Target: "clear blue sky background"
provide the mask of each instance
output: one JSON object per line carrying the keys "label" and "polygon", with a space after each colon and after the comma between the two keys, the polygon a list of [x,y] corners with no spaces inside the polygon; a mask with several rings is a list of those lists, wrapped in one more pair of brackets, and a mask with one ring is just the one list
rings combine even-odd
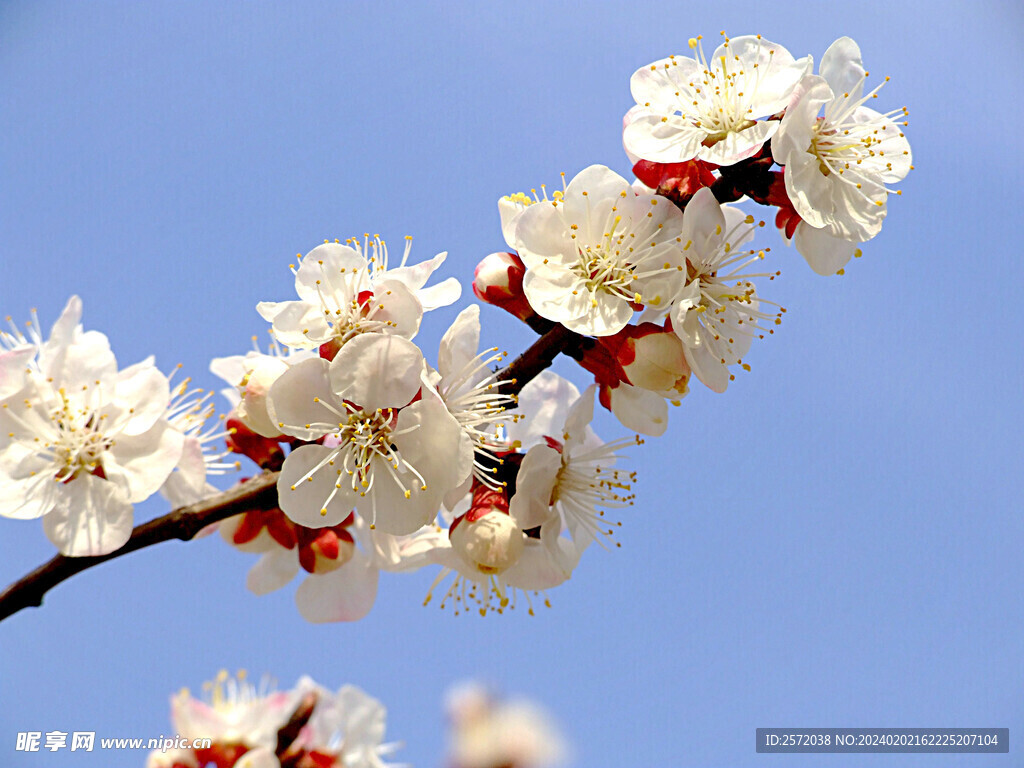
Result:
{"label": "clear blue sky background", "polygon": [[[915,166],[880,235],[842,278],[818,279],[789,248],[773,251],[783,275],[762,292],[790,309],[780,331],[749,353],[753,368],[720,397],[699,386],[673,415],[669,436],[634,451],[638,503],[625,517],[621,551],[592,552],[539,616],[459,617],[419,606],[434,573],[384,577],[376,609],[356,625],[309,626],[296,613],[291,588],[257,599],[243,588],[253,559],[214,539],[165,545],[97,568],[57,588],[39,608],[0,625],[0,766],[141,767],[144,753],[14,753],[17,730],[96,730],[100,736],[155,736],[169,732],[167,696],[227,668],[271,672],[287,687],[305,672],[331,687],[352,681],[387,703],[389,736],[408,742],[401,756],[419,766],[437,765],[443,742],[442,693],[452,682],[475,676],[539,700],[558,715],[584,766],[1014,766],[1024,764],[1024,537],[1021,436],[1021,152],[1020,8],[1009,2],[551,4],[3,2],[0,16],[0,312],[23,320],[34,305],[48,327],[72,292],[84,298],[86,327],[106,331],[123,365],[154,352],[165,371],[180,361],[202,387],[218,385],[206,369],[211,357],[242,352],[265,327],[253,305],[292,297],[289,260],[324,239],[377,231],[394,242],[411,233],[420,259],[448,249],[444,273],[469,281],[478,258],[503,248],[495,200],[597,162],[628,172],[619,134],[634,69],[668,53],[685,53],[688,36],[759,32],[797,54],[820,54],[840,34],[859,41],[873,80],[891,74],[878,105],[910,107]],[[753,752],[756,726],[1009,726],[1014,750],[1009,756],[763,756]],[[0,520],[0,582],[11,581],[53,554],[38,524]],[[485,337],[515,352],[531,337],[498,311],[484,308]],[[419,338],[430,357],[458,306],[432,314]],[[167,511],[155,500],[136,508],[138,521]],[[607,418],[597,425],[606,439],[623,433]]]}

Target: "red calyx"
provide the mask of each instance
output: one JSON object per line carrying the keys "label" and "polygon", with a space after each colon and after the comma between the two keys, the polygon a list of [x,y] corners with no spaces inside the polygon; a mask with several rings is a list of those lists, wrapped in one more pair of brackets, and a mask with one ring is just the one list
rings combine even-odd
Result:
{"label": "red calyx", "polygon": [[284,461],[284,453],[275,438],[267,438],[257,434],[235,417],[229,417],[225,423],[228,433],[226,441],[229,450],[246,456],[262,468],[275,470],[280,469]]}
{"label": "red calyx", "polygon": [[667,197],[682,207],[700,188],[712,185],[716,180],[713,171],[717,166],[698,160],[693,160],[681,163],[657,163],[641,159],[633,166],[633,173],[641,182],[655,190],[657,194]]}

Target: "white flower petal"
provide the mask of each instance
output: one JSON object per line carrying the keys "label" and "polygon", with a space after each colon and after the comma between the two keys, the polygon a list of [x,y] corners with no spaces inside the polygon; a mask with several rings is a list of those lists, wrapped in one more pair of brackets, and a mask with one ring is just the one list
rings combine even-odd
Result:
{"label": "white flower petal", "polygon": [[379,572],[366,557],[358,555],[340,568],[324,575],[309,575],[296,591],[296,603],[300,613],[308,622],[319,623],[359,620],[367,615],[375,602],[379,578]]}
{"label": "white flower petal", "polygon": [[56,497],[56,506],[43,517],[43,529],[50,541],[66,556],[92,556],[105,554],[117,550],[127,542],[131,535],[133,518],[133,505],[114,484],[92,475],[82,475],[63,485]]}

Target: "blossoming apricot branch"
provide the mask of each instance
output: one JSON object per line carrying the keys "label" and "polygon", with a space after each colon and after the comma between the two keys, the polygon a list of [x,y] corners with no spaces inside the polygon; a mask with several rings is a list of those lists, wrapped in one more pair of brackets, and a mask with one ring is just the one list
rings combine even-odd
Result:
{"label": "blossoming apricot branch", "polygon": [[[476,268],[472,290],[480,300],[509,312],[542,335],[508,367],[497,347],[481,346],[480,306],[463,308],[441,340],[434,365],[414,341],[424,313],[456,303],[462,288],[454,278],[427,285],[447,254],[411,265],[409,238],[397,267],[379,235],[324,242],[291,264],[296,299],[259,302],[256,310],[271,326],[272,348],[214,360],[210,368],[231,386],[224,392],[232,407],[222,427],[213,423],[209,393],[170,383],[150,360],[119,370],[105,335],[80,327],[81,303],[74,297],[45,340],[38,324],[0,336],[0,516],[37,519],[63,555],[0,595],[0,614],[39,602],[44,591],[91,561],[176,536],[187,518],[186,538],[216,522],[227,543],[262,556],[247,576],[250,590],[268,593],[307,573],[295,596],[300,613],[311,622],[354,620],[366,615],[375,601],[380,571],[406,572],[430,565],[441,567],[426,600],[487,614],[547,600],[546,591],[568,580],[590,543],[613,544],[617,510],[632,505],[634,475],[617,464],[639,435],[604,443],[589,426],[597,402],[631,432],[659,437],[668,427],[668,403],[679,405],[693,377],[715,392],[726,392],[757,340],[773,334],[786,311],[760,293],[781,271],[764,267],[770,248],[750,246],[764,222],[736,205],[751,202],[772,208],[775,226],[819,275],[837,274],[881,229],[892,189],[912,168],[903,109],[881,114],[868,107],[882,86],[868,90],[859,48],[848,37],[831,44],[817,68],[758,35],[729,39],[707,56],[700,37],[688,41],[693,57],[669,56],[637,70],[629,83],[636,104],[623,118],[623,143],[635,177],[632,181],[602,165],[588,166],[553,192],[508,195],[497,204],[507,250],[489,255]],[[219,496],[206,478],[230,470],[229,453],[248,457],[268,474]],[[132,531],[133,505],[158,491],[183,510]],[[576,360],[590,381],[584,391],[546,369],[560,352]]]}

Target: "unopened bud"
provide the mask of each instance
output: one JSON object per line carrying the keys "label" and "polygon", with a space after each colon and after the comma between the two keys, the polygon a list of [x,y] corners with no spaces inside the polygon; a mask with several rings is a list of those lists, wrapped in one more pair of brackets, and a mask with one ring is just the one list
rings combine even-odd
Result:
{"label": "unopened bud", "polygon": [[263,468],[280,469],[285,457],[284,453],[276,439],[261,436],[255,433],[238,418],[234,412],[224,421],[227,432],[226,443],[229,450],[246,456]]}
{"label": "unopened bud", "polygon": [[624,382],[649,391],[663,393],[673,390],[681,394],[685,394],[691,371],[686,361],[682,341],[671,329],[651,323],[643,323],[637,326],[628,326],[613,336],[600,339],[601,344],[611,353],[624,375]]}
{"label": "unopened bud", "polygon": [[484,574],[495,574],[505,571],[517,562],[524,549],[524,534],[507,512],[496,506],[492,506],[479,515],[474,515],[474,510],[454,520],[449,530],[449,536],[453,549],[468,563]]}
{"label": "unopened bud", "polygon": [[352,559],[355,549],[353,537],[345,528],[347,522],[330,528],[311,529],[300,526],[298,531],[299,549],[299,562],[303,569],[310,573],[321,574],[336,570]]}
{"label": "unopened bud", "polygon": [[523,289],[523,279],[526,269],[524,264],[517,254],[505,252],[497,252],[487,256],[476,267],[473,285],[474,294],[481,300],[504,309],[525,322],[536,315],[526,299]]}

